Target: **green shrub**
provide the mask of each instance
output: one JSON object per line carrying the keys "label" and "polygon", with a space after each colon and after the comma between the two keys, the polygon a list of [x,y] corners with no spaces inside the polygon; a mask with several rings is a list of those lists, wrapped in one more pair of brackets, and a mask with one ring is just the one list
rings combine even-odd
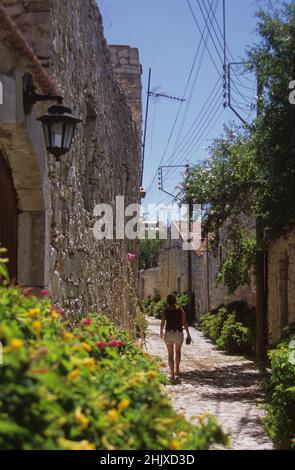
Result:
{"label": "green shrub", "polygon": [[3,345],[4,363],[0,368],[0,448],[4,450],[57,449],[101,449],[110,450],[161,449],[206,449],[215,442],[224,443],[226,439],[214,418],[202,419],[197,427],[188,423],[173,410],[161,384],[164,380],[151,358],[132,342],[127,332],[120,331],[105,317],[91,315],[73,325],[65,318],[65,313],[52,306],[45,292],[42,299],[33,296],[29,289],[22,293],[19,289],[0,287],[0,340]]}
{"label": "green shrub", "polygon": [[295,449],[295,360],[294,349],[289,348],[291,346],[295,347],[295,343],[291,344],[291,340],[295,341],[295,335],[280,342],[277,347],[269,352],[269,356],[271,364],[271,377],[268,384],[268,402],[266,406],[267,415],[264,420],[264,424],[277,449]]}
{"label": "green shrub", "polygon": [[161,318],[161,315],[163,311],[167,305],[167,303],[166,299],[161,299],[161,300],[154,304],[152,313],[154,317],[155,317],[159,319]]}
{"label": "green shrub", "polygon": [[183,293],[184,294],[179,294],[176,296],[177,306],[181,308],[186,311],[188,308],[189,302],[189,298],[187,294]]}
{"label": "green shrub", "polygon": [[[149,316],[153,316],[159,319],[161,318],[161,314],[167,304],[167,301],[165,297],[165,299],[161,299],[158,294],[155,294],[154,298],[150,296],[143,300],[142,304],[145,311]],[[187,294],[178,294],[176,297],[177,302],[177,306],[187,311],[189,299]]]}
{"label": "green shrub", "polygon": [[205,335],[214,342],[218,339],[221,334],[222,329],[223,325],[227,318],[229,313],[225,306],[216,311],[210,312],[201,317],[201,321],[202,329]]}
{"label": "green shrub", "polygon": [[223,325],[222,330],[220,335],[216,341],[217,346],[221,349],[223,349],[231,353],[254,353],[255,336],[253,336],[253,331],[249,327],[242,323],[238,322],[235,314],[230,314],[227,318]]}
{"label": "green shrub", "polygon": [[218,309],[201,316],[201,326],[205,336],[212,340],[221,349],[223,349],[231,353],[254,353],[255,347],[255,318],[254,311],[242,302],[235,302],[226,307],[222,306]]}

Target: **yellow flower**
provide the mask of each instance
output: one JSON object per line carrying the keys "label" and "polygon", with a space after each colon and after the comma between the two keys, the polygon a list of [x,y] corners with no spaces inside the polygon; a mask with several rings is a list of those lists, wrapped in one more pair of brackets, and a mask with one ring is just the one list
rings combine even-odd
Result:
{"label": "yellow flower", "polygon": [[51,317],[54,319],[59,319],[59,315],[57,311],[52,311]]}
{"label": "yellow flower", "polygon": [[170,449],[175,450],[179,450],[181,447],[180,443],[178,441],[174,440],[170,443]]}
{"label": "yellow flower", "polygon": [[206,418],[210,417],[210,413],[207,411],[204,412],[204,413],[198,416],[198,419],[200,423],[203,423]]}
{"label": "yellow flower", "polygon": [[122,399],[119,404],[118,406],[118,410],[121,411],[122,411],[129,407],[130,403],[131,402],[127,399]]}
{"label": "yellow flower", "polygon": [[41,313],[40,308],[36,308],[29,310],[27,313],[27,315],[31,318],[35,317],[39,317]]}
{"label": "yellow flower", "polygon": [[41,322],[37,320],[38,321],[33,322],[32,327],[35,331],[36,333],[40,333],[42,326]]}
{"label": "yellow flower", "polygon": [[71,381],[72,381],[80,377],[80,370],[76,368],[77,369],[73,369],[68,375],[68,380]]}
{"label": "yellow flower", "polygon": [[82,350],[80,349],[84,350],[89,351],[87,352],[91,351],[92,348],[91,347],[88,343],[84,342],[83,342],[79,344],[78,344],[73,347],[73,349],[78,350]]}
{"label": "yellow flower", "polygon": [[73,334],[69,332],[65,332],[63,337],[66,341],[70,341],[74,339],[74,335]]}
{"label": "yellow flower", "polygon": [[68,440],[63,438],[58,438],[58,442],[61,448],[65,450],[96,450],[96,445],[93,443],[88,442],[90,441],[84,440],[79,442],[73,441]]}
{"label": "yellow flower", "polygon": [[98,404],[98,409],[102,410],[106,409],[109,405],[109,401],[106,399],[101,399]]}
{"label": "yellow flower", "polygon": [[75,419],[76,423],[80,424],[83,429],[87,428],[89,424],[89,419],[82,413],[81,408],[82,407],[78,407],[75,412]]}
{"label": "yellow flower", "polygon": [[91,371],[95,369],[95,360],[92,358],[85,358],[83,362],[83,363],[87,369],[91,370]]}
{"label": "yellow flower", "polygon": [[154,370],[152,370],[148,372],[147,375],[149,378],[153,378],[157,377],[158,373]]}
{"label": "yellow flower", "polygon": [[109,419],[113,421],[117,419],[119,415],[119,413],[117,409],[113,409],[109,411],[108,410],[108,415]]}
{"label": "yellow flower", "polygon": [[9,350],[12,351],[16,351],[23,347],[24,341],[20,339],[12,339],[10,342],[9,346]]}

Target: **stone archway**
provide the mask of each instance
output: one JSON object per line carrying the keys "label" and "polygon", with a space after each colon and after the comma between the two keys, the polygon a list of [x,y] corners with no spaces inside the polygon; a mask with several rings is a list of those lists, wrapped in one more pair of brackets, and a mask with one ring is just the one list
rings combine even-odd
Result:
{"label": "stone archway", "polygon": [[8,267],[9,275],[12,282],[17,281],[17,262],[18,240],[18,206],[17,195],[8,163],[0,151],[0,244],[8,250],[7,255],[9,260]]}
{"label": "stone archway", "polygon": [[47,274],[48,272],[48,251],[45,247],[48,245],[46,225],[46,214],[42,180],[41,165],[36,154],[36,150],[28,131],[23,125],[15,124],[0,124],[0,152],[7,168],[11,175],[16,194],[18,215],[17,220],[17,239],[14,238],[11,242],[11,254],[14,249],[14,262],[18,261],[15,270],[17,272],[16,281],[19,285],[40,288],[48,284]]}

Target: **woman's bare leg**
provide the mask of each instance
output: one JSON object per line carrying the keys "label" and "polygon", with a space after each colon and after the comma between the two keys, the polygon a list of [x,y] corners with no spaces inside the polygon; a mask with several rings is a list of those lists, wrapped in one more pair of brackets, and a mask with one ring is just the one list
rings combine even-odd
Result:
{"label": "woman's bare leg", "polygon": [[168,352],[168,362],[170,369],[171,375],[171,379],[174,379],[175,376],[174,371],[174,345],[173,343],[171,344],[166,344]]}
{"label": "woman's bare leg", "polygon": [[181,351],[182,345],[179,345],[175,344],[176,356],[175,360],[176,364],[176,375],[179,376],[180,372],[180,367],[181,355]]}

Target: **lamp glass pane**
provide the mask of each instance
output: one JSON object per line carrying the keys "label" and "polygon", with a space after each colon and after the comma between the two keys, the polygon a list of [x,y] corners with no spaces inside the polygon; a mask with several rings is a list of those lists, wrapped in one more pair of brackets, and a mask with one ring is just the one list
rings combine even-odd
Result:
{"label": "lamp glass pane", "polygon": [[63,123],[64,122],[53,122],[51,126],[52,146],[52,147],[56,147],[61,148],[62,144]]}
{"label": "lamp glass pane", "polygon": [[52,146],[51,145],[50,132],[50,131],[48,123],[43,123],[43,129],[45,141],[45,144],[47,149]]}
{"label": "lamp glass pane", "polygon": [[74,135],[75,127],[75,123],[73,122],[67,122],[66,127],[64,141],[64,148],[67,148],[69,151]]}

